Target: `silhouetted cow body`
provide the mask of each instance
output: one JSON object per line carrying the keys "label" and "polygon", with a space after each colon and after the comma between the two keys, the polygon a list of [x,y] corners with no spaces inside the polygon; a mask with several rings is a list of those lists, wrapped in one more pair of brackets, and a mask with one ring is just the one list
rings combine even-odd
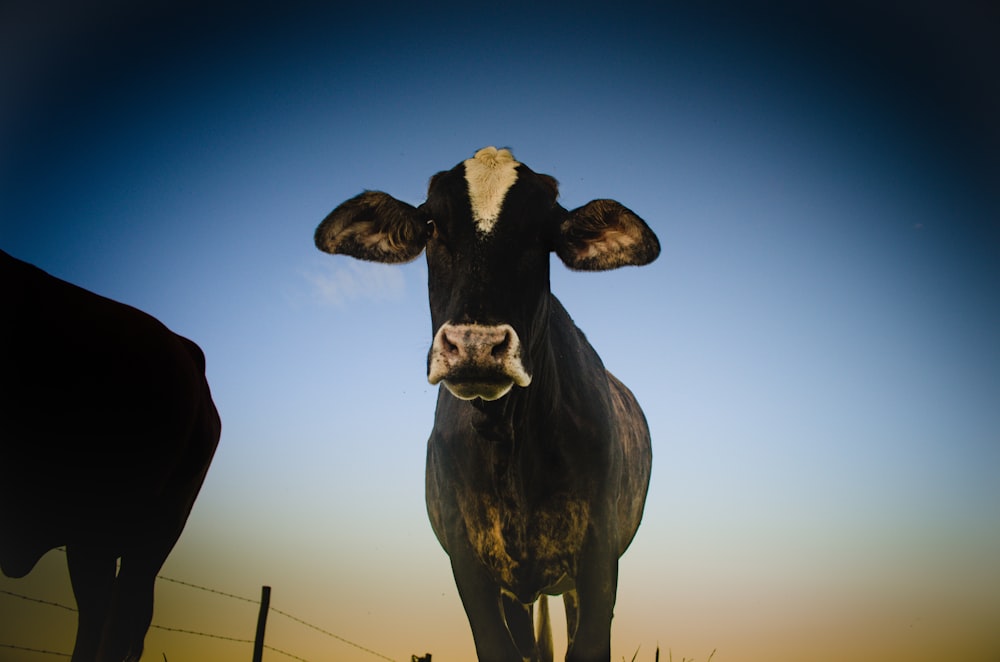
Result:
{"label": "silhouetted cow body", "polygon": [[46,551],[64,544],[80,618],[72,662],[138,660],[152,616],[154,579],[181,533],[211,461],[220,435],[220,422],[205,379],[205,358],[196,344],[173,333],[151,316],[53,277],[0,251],[0,288],[4,306],[0,344],[0,570],[12,578],[26,575]]}
{"label": "silhouetted cow body", "polygon": [[[552,657],[544,595],[564,594],[570,643],[567,660],[609,660],[612,613],[616,596],[618,559],[631,542],[641,519],[651,466],[650,438],[644,416],[630,391],[611,375],[549,288],[549,253],[554,251],[572,269],[597,270],[649,263],[660,253],[657,238],[641,219],[615,201],[597,200],[571,212],[557,204],[557,182],[516,162],[509,151],[485,148],[468,160],[432,178],[426,202],[416,209],[381,192],[366,192],[336,208],[316,230],[316,245],[324,251],[384,262],[404,262],[427,250],[430,307],[434,334],[428,358],[428,379],[447,387],[439,391],[434,427],[428,443],[426,486],[427,507],[433,529],[448,554],[481,660],[506,661]],[[533,630],[533,602],[543,597],[538,641]]]}

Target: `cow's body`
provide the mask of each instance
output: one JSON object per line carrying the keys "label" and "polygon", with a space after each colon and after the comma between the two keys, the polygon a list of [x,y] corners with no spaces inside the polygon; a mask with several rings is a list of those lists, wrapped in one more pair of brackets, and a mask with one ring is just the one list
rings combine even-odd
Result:
{"label": "cow's body", "polygon": [[196,344],[170,331],[151,316],[53,277],[0,251],[0,286],[5,310],[0,336],[0,556],[0,570],[12,578],[26,575],[46,551],[64,544],[80,618],[72,662],[138,660],[152,615],[154,579],[184,527],[219,440],[220,424],[205,378],[205,358]]}
{"label": "cow's body", "polygon": [[[451,559],[456,578],[466,577],[463,599],[480,649],[499,653],[512,635],[526,657],[532,649],[531,610],[523,610],[542,594],[565,594],[569,609],[581,605],[579,629],[571,612],[569,636],[582,660],[606,656],[583,654],[592,639],[600,652],[610,624],[617,580],[617,558],[624,552],[639,526],[650,473],[651,442],[643,415],[630,391],[610,374],[554,296],[549,311],[550,345],[536,363],[532,385],[492,402],[460,400],[441,389],[427,457],[427,505],[433,529]],[[504,595],[506,631],[497,616],[497,588]],[[520,631],[511,626],[522,618]],[[481,651],[481,659],[493,659]]]}
{"label": "cow's body", "polygon": [[556,203],[556,181],[516,162],[507,150],[488,149],[431,180],[427,201],[417,209],[377,192],[367,192],[341,205],[317,228],[316,243],[322,250],[387,262],[407,261],[427,249],[430,306],[434,335],[427,363],[430,382],[442,383],[427,455],[426,498],[431,525],[450,558],[456,583],[471,626],[479,660],[516,660],[552,657],[541,636],[534,636],[532,604],[542,595],[565,595],[570,661],[610,659],[610,628],[616,592],[618,559],[631,542],[641,519],[651,466],[651,443],[645,419],[632,393],[610,373],[549,288],[549,253],[554,251],[573,269],[599,270],[650,262],[659,253],[659,242],[643,221],[616,202],[599,199],[569,213]]}

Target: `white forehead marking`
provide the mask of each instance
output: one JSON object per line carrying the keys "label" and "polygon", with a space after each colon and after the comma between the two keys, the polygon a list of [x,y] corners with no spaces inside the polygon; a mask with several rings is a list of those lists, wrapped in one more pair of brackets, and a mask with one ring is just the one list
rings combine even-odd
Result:
{"label": "white forehead marking", "polygon": [[480,149],[472,158],[465,161],[465,177],[467,182],[473,216],[480,233],[487,234],[491,232],[499,216],[502,204],[507,192],[517,180],[517,168],[520,164],[514,158],[511,152],[506,149],[498,150],[493,146]]}

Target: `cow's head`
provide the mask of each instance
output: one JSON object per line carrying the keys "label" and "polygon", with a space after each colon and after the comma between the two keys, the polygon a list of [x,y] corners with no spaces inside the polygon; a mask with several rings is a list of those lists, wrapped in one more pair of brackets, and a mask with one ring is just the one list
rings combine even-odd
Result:
{"label": "cow's head", "polygon": [[595,200],[569,212],[557,203],[558,187],[556,180],[515,161],[509,150],[487,147],[448,171],[438,173],[430,181],[427,200],[417,208],[381,192],[367,191],[341,204],[324,219],[315,232],[315,243],[320,250],[388,264],[413,261],[426,247],[430,306],[434,335],[428,359],[428,379],[433,385],[442,382],[456,398],[496,400],[516,386],[527,387],[532,381],[532,349],[545,334],[549,299],[549,253],[554,251],[569,268],[577,270],[606,270],[628,265],[645,265],[657,257],[660,249],[656,236],[638,216],[614,200]]}

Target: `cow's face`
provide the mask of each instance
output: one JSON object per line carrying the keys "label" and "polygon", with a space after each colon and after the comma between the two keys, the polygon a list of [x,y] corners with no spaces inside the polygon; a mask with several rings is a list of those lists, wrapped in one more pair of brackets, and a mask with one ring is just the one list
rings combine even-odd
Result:
{"label": "cow's face", "polygon": [[427,258],[431,315],[435,333],[428,359],[428,379],[433,383],[443,382],[454,395],[463,399],[480,398],[492,401],[506,394],[514,386],[527,387],[533,377],[529,342],[536,337],[535,328],[544,318],[549,282],[549,255],[558,218],[557,185],[551,177],[539,175],[515,161],[509,151],[486,148],[452,170],[437,174],[431,181],[427,200],[421,208],[428,220]]}
{"label": "cow's face", "polygon": [[569,213],[557,203],[557,181],[516,162],[509,151],[487,147],[449,171],[439,173],[431,179],[427,200],[418,209],[380,192],[366,192],[340,205],[317,228],[315,240],[321,250],[382,262],[406,262],[427,250],[430,307],[434,334],[428,358],[428,379],[432,384],[443,383],[454,396],[464,399],[498,400],[516,387],[528,387],[532,380],[532,350],[541,340],[547,327],[550,252],[555,251],[571,269],[598,270],[649,263],[660,253],[656,237],[638,216],[612,200],[596,200]]}

